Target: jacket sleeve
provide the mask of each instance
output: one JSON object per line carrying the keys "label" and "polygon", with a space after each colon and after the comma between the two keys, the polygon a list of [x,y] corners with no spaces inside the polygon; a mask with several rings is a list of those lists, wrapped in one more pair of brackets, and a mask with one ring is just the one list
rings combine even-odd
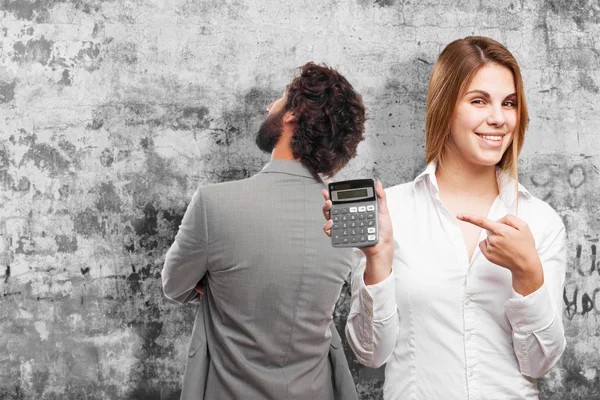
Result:
{"label": "jacket sleeve", "polygon": [[165,261],[161,274],[163,290],[167,298],[181,304],[199,301],[199,296],[194,287],[204,276],[207,271],[208,249],[208,231],[205,206],[201,187],[195,193],[185,213],[174,242],[166,254]]}
{"label": "jacket sleeve", "polygon": [[[358,260],[358,265],[352,276],[352,289],[351,306],[346,325],[346,335],[350,346],[358,359],[363,365],[373,368],[377,368],[386,363],[394,349],[398,334],[399,324],[395,292],[395,286],[394,265],[392,271],[388,277],[379,283],[367,286],[364,281],[364,274],[366,262],[366,258],[360,250],[355,250],[355,260]],[[395,250],[394,261],[398,253],[396,241],[394,242]]]}
{"label": "jacket sleeve", "polygon": [[526,296],[522,296],[513,291],[513,297],[505,302],[505,312],[512,327],[513,347],[522,374],[534,378],[538,378],[544,375],[554,366],[561,356],[566,346],[566,342],[562,316],[562,296],[564,284],[566,267],[565,228],[557,214],[548,233],[538,248],[538,253],[543,267],[544,283],[538,290]]}

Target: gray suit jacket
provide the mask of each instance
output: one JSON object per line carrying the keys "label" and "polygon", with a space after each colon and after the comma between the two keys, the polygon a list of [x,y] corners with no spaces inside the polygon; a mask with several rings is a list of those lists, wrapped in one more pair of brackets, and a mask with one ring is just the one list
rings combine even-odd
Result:
{"label": "gray suit jacket", "polygon": [[336,329],[332,323],[332,313],[344,282],[352,269],[352,252],[348,249],[334,249],[322,231],[323,219],[321,212],[323,183],[298,161],[272,160],[261,172],[249,179],[201,187],[195,193],[183,219],[174,243],[167,254],[162,274],[163,288],[167,297],[180,303],[195,302],[198,297],[193,286],[206,275],[206,290],[196,315],[183,384],[182,399],[328,399],[357,399],[356,392]]}

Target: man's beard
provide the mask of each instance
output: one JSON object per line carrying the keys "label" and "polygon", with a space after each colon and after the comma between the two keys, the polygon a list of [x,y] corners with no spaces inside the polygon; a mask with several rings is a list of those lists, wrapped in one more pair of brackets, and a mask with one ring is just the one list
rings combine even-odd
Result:
{"label": "man's beard", "polygon": [[256,136],[255,142],[260,150],[268,153],[272,152],[282,133],[282,130],[284,110],[278,112],[267,116],[261,125]]}

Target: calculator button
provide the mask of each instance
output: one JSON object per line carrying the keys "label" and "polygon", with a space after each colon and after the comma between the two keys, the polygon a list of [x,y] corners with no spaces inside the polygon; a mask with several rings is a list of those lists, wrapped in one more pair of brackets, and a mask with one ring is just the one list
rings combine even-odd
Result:
{"label": "calculator button", "polygon": [[359,221],[359,227],[363,227],[367,226],[367,222],[365,221]]}
{"label": "calculator button", "polygon": [[353,236],[350,241],[353,243],[354,243],[358,242],[358,238],[355,236]]}
{"label": "calculator button", "polygon": [[350,230],[351,234],[352,235],[356,235],[358,234],[358,230],[354,229],[352,229]]}
{"label": "calculator button", "polygon": [[335,215],[332,217],[332,221],[334,222],[338,222],[340,221],[340,217],[339,215]]}
{"label": "calculator button", "polygon": [[333,233],[332,238],[333,238],[333,242],[334,244],[338,244],[342,243],[342,236],[337,233]]}
{"label": "calculator button", "polygon": [[358,206],[358,211],[360,212],[364,212],[366,211],[366,207],[364,206],[360,206],[359,208]]}
{"label": "calculator button", "polygon": [[341,214],[347,214],[348,212],[348,208],[341,208],[340,211],[341,209]]}
{"label": "calculator button", "polygon": [[362,213],[360,214],[359,215],[359,219],[362,220],[366,219],[367,214],[366,213]]}
{"label": "calculator button", "polygon": [[348,221],[349,219],[348,215],[342,215],[341,218],[342,221]]}
{"label": "calculator button", "polygon": [[350,228],[354,228],[358,227],[358,223],[354,221],[353,221],[351,222],[350,223]]}
{"label": "calculator button", "polygon": [[340,209],[336,208],[332,209],[334,210],[330,210],[332,211],[332,215],[336,215],[340,214]]}
{"label": "calculator button", "polygon": [[367,230],[364,228],[360,228],[359,230],[359,234],[361,234],[362,235],[367,233]]}
{"label": "calculator button", "polygon": [[340,228],[343,229],[347,229],[348,227],[348,223],[344,222],[340,223]]}
{"label": "calculator button", "polygon": [[373,227],[369,227],[368,229],[368,233],[370,234],[375,233],[375,228]]}
{"label": "calculator button", "polygon": [[366,240],[366,236],[362,235],[362,237],[361,235],[359,239],[360,241],[361,242],[365,242]]}
{"label": "calculator button", "polygon": [[375,207],[373,205],[369,205],[368,207],[367,205],[367,211],[374,211]]}
{"label": "calculator button", "polygon": [[340,228],[340,224],[338,224],[334,223],[331,228],[333,230],[338,229]]}
{"label": "calculator button", "polygon": [[355,214],[351,214],[349,219],[352,221],[357,220],[357,215]]}
{"label": "calculator button", "polygon": [[350,207],[349,210],[350,213],[356,213],[357,211],[357,207]]}
{"label": "calculator button", "polygon": [[375,226],[375,222],[374,220],[371,220],[367,221],[367,226]]}
{"label": "calculator button", "polygon": [[367,215],[367,219],[374,219],[374,213],[368,213]]}
{"label": "calculator button", "polygon": [[349,239],[348,237],[344,237],[342,240],[343,245],[344,244],[348,244],[349,243]]}
{"label": "calculator button", "polygon": [[370,241],[374,241],[376,237],[375,235],[368,235],[368,240]]}
{"label": "calculator button", "polygon": [[348,230],[343,230],[341,231],[342,235],[343,236],[347,236],[348,234]]}

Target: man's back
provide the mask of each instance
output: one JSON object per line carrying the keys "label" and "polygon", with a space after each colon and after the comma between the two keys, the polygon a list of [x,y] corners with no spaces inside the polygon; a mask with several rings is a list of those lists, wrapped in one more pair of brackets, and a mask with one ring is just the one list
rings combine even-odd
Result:
{"label": "man's back", "polygon": [[209,317],[205,316],[207,341],[210,361],[205,394],[206,399],[268,398],[277,399],[331,399],[333,390],[328,357],[331,336],[330,329],[333,310],[343,284],[351,270],[352,254],[350,249],[334,249],[322,231],[322,184],[299,162],[287,160],[272,160],[260,173],[246,180],[208,186],[199,189],[197,206],[205,216],[205,228],[206,241],[207,297]]}
{"label": "man's back", "polygon": [[312,173],[333,176],[355,156],[358,144],[364,139],[365,109],[361,97],[344,77],[334,69],[310,62],[299,68],[300,72],[286,88],[281,97],[267,106],[268,113],[258,130],[255,140],[258,147],[271,155],[271,162],[258,174],[250,179],[202,187],[197,190],[184,216],[175,240],[166,256],[162,275],[163,289],[167,298],[180,303],[187,303],[199,299],[194,287],[201,281],[205,283],[205,293],[195,318],[181,399],[320,399],[349,400],[358,398],[339,337],[332,323],[332,314],[344,281],[351,274],[352,250],[333,248],[322,230],[322,181]]}

